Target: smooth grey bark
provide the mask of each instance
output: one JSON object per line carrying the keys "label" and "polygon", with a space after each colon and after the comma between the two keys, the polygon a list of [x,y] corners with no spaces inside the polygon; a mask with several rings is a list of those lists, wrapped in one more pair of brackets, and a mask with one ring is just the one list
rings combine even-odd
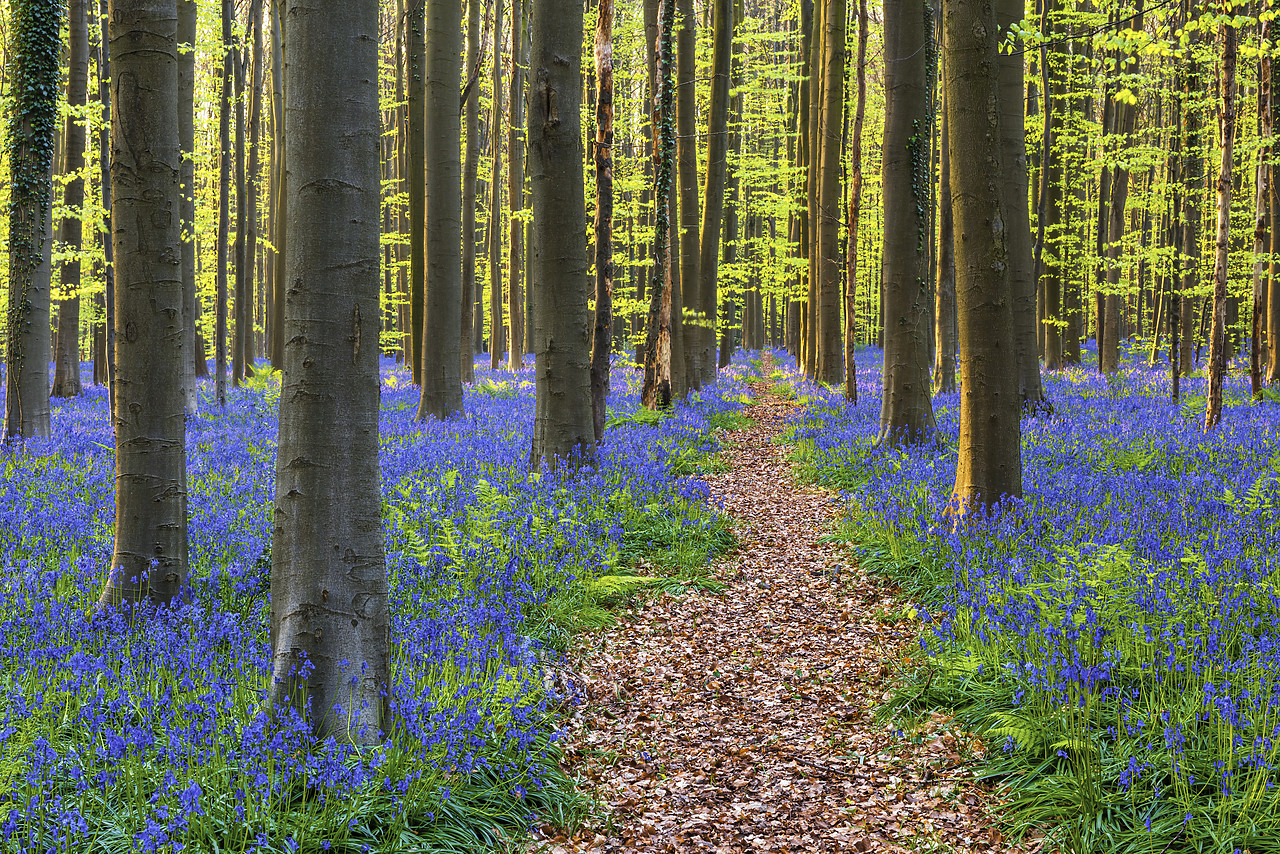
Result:
{"label": "smooth grey bark", "polygon": [[536,397],[531,466],[552,468],[576,455],[585,460],[594,454],[595,439],[590,392],[590,331],[584,197],[584,153],[581,133],[583,4],[578,0],[533,0],[530,107],[528,124],[529,168],[532,181],[533,249],[532,284],[534,299]]}
{"label": "smooth grey bark", "polygon": [[882,174],[884,254],[882,271],[884,362],[880,441],[896,444],[910,444],[934,440],[937,429],[932,406],[928,332],[928,319],[932,297],[928,281],[927,222],[927,187],[914,177],[923,173],[927,159],[928,130],[933,120],[932,99],[926,85],[933,48],[933,16],[931,7],[913,0],[887,0],[884,7],[885,83],[886,100]]}
{"label": "smooth grey bark", "polygon": [[956,391],[957,346],[956,275],[955,236],[949,146],[950,131],[946,103],[946,64],[944,59],[944,81],[939,180],[939,237],[937,273],[938,279],[936,294],[934,386],[939,393],[951,393]]}
{"label": "smooth grey bark", "polygon": [[703,326],[698,331],[696,368],[701,386],[715,382],[718,367],[715,323],[718,312],[717,298],[722,222],[724,218],[728,166],[730,91],[735,25],[733,0],[714,0],[713,49],[707,141],[707,164],[703,194],[703,207],[701,224],[698,299]]}
{"label": "smooth grey bark", "polygon": [[[465,90],[465,153],[463,171],[462,206],[462,287],[460,329],[462,344],[460,357],[463,382],[474,382],[475,354],[480,351],[484,324],[481,295],[476,278],[476,229],[477,179],[479,155],[479,98],[478,85],[472,84]],[[480,0],[467,0],[467,27],[466,68],[468,80],[478,80],[480,71]]]}
{"label": "smooth grey bark", "polygon": [[422,381],[424,313],[425,309],[426,210],[425,187],[425,91],[426,81],[425,58],[425,0],[409,0],[406,47],[408,65],[407,80],[407,165],[410,259],[409,272],[409,346],[407,350],[414,382],[419,385]]}
{"label": "smooth grey bark", "polygon": [[458,98],[462,83],[461,6],[454,0],[427,0],[425,121],[432,137],[426,164],[426,290],[422,352],[422,389],[417,418],[448,419],[462,413],[461,357],[464,352],[462,326],[463,271],[458,251],[463,239],[462,216],[461,121]]}
{"label": "smooth grey bark", "polygon": [[255,316],[255,294],[259,285],[256,272],[259,242],[260,149],[264,52],[262,38],[262,0],[249,0],[250,52],[251,65],[248,83],[250,87],[247,135],[248,139],[246,176],[243,186],[245,197],[245,246],[244,257],[246,290],[244,352],[246,376],[253,372],[257,347]]}
{"label": "smooth grey bark", "polygon": [[220,105],[219,134],[219,200],[217,252],[215,327],[215,398],[219,406],[226,406],[227,369],[229,260],[231,151],[230,140],[231,101],[233,88],[233,67],[232,32],[234,16],[233,0],[222,0],[221,21],[223,60]]}
{"label": "smooth grey bark", "polygon": [[[75,257],[62,264],[61,281],[64,297],[59,306],[57,321],[57,347],[52,397],[75,397],[83,393],[80,371],[80,294],[81,272],[79,259]],[[79,212],[84,202],[84,181],[80,172],[84,161],[86,134],[84,125],[73,116],[68,116],[64,132],[66,160],[65,172],[73,176],[64,189],[64,206],[78,213],[62,220],[62,241],[78,254],[82,245],[83,230]],[[68,4],[68,19],[69,27],[67,100],[70,107],[79,110],[87,104],[89,48],[87,0],[71,0]]]}
{"label": "smooth grey bark", "polygon": [[614,187],[613,183],[614,109],[614,93],[613,0],[599,0],[594,48],[597,95],[595,107],[596,130],[594,152],[596,188],[596,216],[594,226],[595,305],[591,359],[591,388],[594,430],[596,441],[602,439],[606,423],[608,394],[610,389],[610,359],[612,346],[614,272],[613,247]]}
{"label": "smooth grey bark", "polygon": [[[679,195],[678,216],[679,287],[673,289],[672,317],[673,335],[672,346],[680,350],[672,356],[673,392],[680,398],[700,387],[699,355],[706,320],[699,290],[700,234],[696,92],[696,18],[693,0],[677,0],[676,61],[676,100],[677,164]],[[690,316],[690,323],[683,322],[686,308]]]}
{"label": "smooth grey bark", "polygon": [[183,288],[183,344],[188,357],[183,362],[183,383],[186,413],[193,417],[199,413],[196,359],[204,360],[204,353],[197,347],[196,326],[195,180],[195,52],[198,10],[196,0],[178,0],[178,39],[182,49],[179,56],[179,136],[183,158],[181,172],[183,189],[181,210],[183,239],[181,265]]}
{"label": "smooth grey bark", "polygon": [[502,197],[504,189],[501,179],[502,136],[501,132],[503,112],[502,103],[502,86],[503,0],[494,2],[493,57],[491,107],[491,121],[489,135],[491,158],[489,245],[489,301],[491,334],[490,341],[490,368],[495,371],[502,365],[506,342],[504,321],[502,253]]}
{"label": "smooth grey bark", "polygon": [[108,23],[112,72],[111,170],[113,206],[113,246],[116,281],[116,528],[111,569],[99,605],[106,607],[145,601],[157,606],[182,601],[188,568],[185,400],[183,381],[184,347],[183,285],[181,275],[181,150],[179,134],[179,66],[177,0],[110,0]]}
{"label": "smooth grey bark", "polygon": [[815,380],[832,385],[844,381],[844,335],[841,327],[842,247],[839,240],[840,222],[840,180],[844,126],[847,9],[845,0],[823,0],[822,80],[817,121],[817,136],[813,143],[814,163],[817,167],[815,185],[816,219],[812,224],[812,233],[816,237],[813,269],[816,274],[817,348],[815,356]]}
{"label": "smooth grey bark", "polygon": [[59,54],[61,4],[42,0],[18,0],[11,4],[9,26],[12,50],[13,79],[26,81],[26,85],[13,86],[6,124],[6,143],[9,147],[11,183],[9,207],[9,286],[6,347],[4,439],[48,437],[51,431],[49,395],[50,313],[51,266],[52,175],[57,109],[55,99],[45,99],[41,93],[56,92],[60,85]]}
{"label": "smooth grey bark", "polygon": [[271,583],[273,673],[268,695],[271,708],[304,710],[317,734],[349,743],[377,744],[386,728],[390,621],[379,486],[379,221],[380,213],[378,53],[378,2],[354,0],[318,7],[315,0],[287,0],[288,39],[285,44],[285,95],[288,129],[286,164],[291,175],[286,266],[285,351],[276,478]]}
{"label": "smooth grey bark", "polygon": [[512,56],[508,114],[508,192],[511,214],[509,226],[510,265],[509,306],[511,334],[509,368],[513,371],[523,368],[526,334],[521,282],[523,276],[524,232],[525,225],[518,215],[524,208],[524,67],[525,23],[524,14],[525,0],[512,0],[512,14],[511,31]]}
{"label": "smooth grey bark", "polygon": [[283,163],[287,128],[284,107],[283,54],[283,31],[280,11],[284,0],[271,0],[272,40],[273,170],[275,174],[273,193],[274,220],[273,225],[274,239],[272,305],[273,324],[270,345],[271,364],[277,369],[283,369],[283,323],[286,285],[285,274],[285,254],[287,247],[286,223],[287,217],[287,174]]}

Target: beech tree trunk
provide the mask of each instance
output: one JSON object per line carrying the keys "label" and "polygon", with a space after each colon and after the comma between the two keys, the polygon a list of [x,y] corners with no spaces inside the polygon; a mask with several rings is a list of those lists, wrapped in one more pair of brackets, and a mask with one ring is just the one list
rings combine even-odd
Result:
{"label": "beech tree trunk", "polygon": [[271,637],[274,663],[268,702],[276,711],[291,707],[306,715],[317,735],[360,745],[380,744],[388,727],[389,636],[391,630],[382,525],[378,442],[379,382],[379,222],[378,5],[376,0],[346,0],[314,15],[308,0],[286,0],[285,93],[288,129],[286,160],[291,174],[286,266],[285,365],[282,385],[271,574]]}
{"label": "beech tree trunk", "polygon": [[1235,27],[1228,22],[1220,25],[1222,45],[1220,79],[1221,164],[1217,185],[1217,226],[1211,330],[1205,429],[1210,430],[1220,422],[1222,407],[1222,385],[1226,370],[1227,344],[1225,332],[1227,301],[1228,257],[1230,246],[1230,219],[1233,187],[1232,183],[1233,145],[1236,124],[1237,66],[1237,35]]}
{"label": "beech tree trunk", "polygon": [[[1252,308],[1250,324],[1250,363],[1251,391],[1254,396],[1261,394],[1264,381],[1264,340],[1267,290],[1265,253],[1269,251],[1269,188],[1271,169],[1266,161],[1272,156],[1274,148],[1268,141],[1272,137],[1270,71],[1271,57],[1264,53],[1259,61],[1257,102],[1259,139],[1263,141],[1255,171],[1256,177],[1254,240],[1253,250],[1255,255],[1252,288]],[[1267,19],[1260,24],[1260,37],[1264,42],[1270,40],[1273,20]],[[1273,342],[1267,341],[1267,346],[1273,346]]]}
{"label": "beech tree trunk", "polygon": [[696,368],[700,387],[715,382],[718,366],[716,343],[717,293],[721,247],[721,231],[724,215],[728,165],[730,89],[735,24],[733,0],[714,0],[713,47],[707,141],[707,168],[705,178],[700,238],[698,301],[701,326],[698,330]]}
{"label": "beech tree trunk", "polygon": [[500,179],[502,150],[502,89],[501,62],[503,38],[503,0],[494,0],[492,108],[489,136],[492,159],[490,190],[489,260],[490,282],[491,370],[496,370],[502,365],[506,344],[504,316],[502,252],[502,203],[503,187]]}
{"label": "beech tree trunk", "polygon": [[49,0],[12,0],[9,12],[9,39],[14,48],[9,61],[13,63],[12,76],[26,83],[12,88],[5,127],[12,181],[9,200],[9,263],[5,387],[4,441],[34,437],[46,438],[51,434],[49,390],[51,255],[52,177],[58,109],[55,94],[60,88],[59,52],[62,3]]}
{"label": "beech tree trunk", "polygon": [[463,170],[462,205],[462,286],[460,323],[462,376],[464,382],[474,382],[475,355],[482,350],[484,321],[481,294],[476,278],[476,221],[478,165],[480,152],[479,137],[479,116],[480,10],[481,0],[467,0],[467,25],[466,70],[468,81],[478,81],[467,86],[464,95],[465,148]]}
{"label": "beech tree trunk", "polygon": [[[75,397],[83,393],[80,371],[80,294],[81,275],[79,258],[74,258],[62,264],[61,281],[64,296],[59,305],[57,324],[57,347],[52,397]],[[84,203],[84,181],[80,171],[84,161],[86,134],[84,125],[74,116],[68,116],[64,132],[66,157],[65,172],[72,176],[64,188],[64,206],[77,213],[62,220],[62,241],[78,255],[82,247],[82,223],[78,214]],[[87,104],[89,48],[87,0],[71,0],[68,4],[69,41],[67,101],[72,109],[79,110]]]}
{"label": "beech tree trunk", "polygon": [[939,245],[938,282],[936,295],[934,385],[939,393],[951,393],[956,391],[957,345],[956,272],[955,239],[949,146],[950,132],[947,103],[947,89],[950,85],[945,78],[950,72],[944,59],[943,106],[939,178]]}
{"label": "beech tree trunk", "polygon": [[251,69],[248,80],[251,89],[249,95],[247,172],[244,184],[245,196],[245,251],[244,255],[246,290],[246,321],[244,361],[247,375],[253,372],[257,347],[255,316],[255,293],[259,292],[256,271],[259,243],[259,221],[258,210],[259,194],[261,117],[262,109],[261,91],[263,83],[262,0],[249,0],[250,51]]}
{"label": "beech tree trunk", "polygon": [[426,69],[425,20],[426,0],[409,0],[406,47],[408,67],[407,78],[407,134],[408,142],[407,165],[410,255],[409,276],[409,356],[414,383],[422,385],[424,317],[425,308],[426,221],[425,174],[426,151],[425,106]]}
{"label": "beech tree trunk", "polygon": [[219,144],[219,212],[215,322],[215,396],[219,406],[225,406],[227,398],[228,299],[230,214],[229,208],[231,171],[230,126],[233,86],[234,52],[232,48],[234,11],[233,0],[222,0],[222,47],[224,51],[220,107]]}
{"label": "beech tree trunk", "polygon": [[991,106],[1000,102],[999,30],[993,6],[983,0],[945,0],[943,19],[947,62],[947,108],[955,227],[961,388],[959,456],[950,512],[956,517],[991,507],[1007,496],[1021,496],[1020,399],[1018,384],[1018,356],[1014,341],[1012,276],[1008,259],[1007,194],[1001,176],[1009,166],[1001,157],[1009,150],[1002,143],[1003,119]]}
{"label": "beech tree trunk", "polygon": [[284,107],[283,60],[283,32],[280,8],[284,0],[271,0],[272,32],[273,129],[274,211],[274,239],[272,305],[273,324],[270,344],[272,366],[283,370],[283,324],[286,288],[285,271],[285,254],[287,250],[287,173],[283,165],[287,124]]}
{"label": "beech tree trunk", "polygon": [[461,359],[464,351],[462,328],[463,275],[458,249],[463,239],[462,220],[461,123],[458,100],[462,85],[461,6],[454,0],[427,0],[425,122],[432,136],[426,168],[426,296],[422,351],[421,395],[418,418],[448,419],[462,413]]}
{"label": "beech tree trunk", "polygon": [[858,0],[858,36],[855,68],[856,82],[856,97],[852,133],[850,140],[849,199],[847,224],[848,232],[846,257],[845,324],[845,398],[855,404],[858,398],[856,355],[857,345],[857,316],[858,264],[862,191],[862,142],[865,119],[866,95],[866,55],[869,19],[866,0]]}
{"label": "beech tree trunk", "polygon": [[[933,120],[932,100],[926,86],[933,52],[933,16],[931,7],[906,0],[887,0],[884,7],[886,112],[883,150],[884,248],[883,252],[884,358],[881,440],[893,444],[911,444],[934,440],[937,428],[932,407],[928,337],[929,289],[926,245],[928,132]],[[964,133],[952,122],[952,149]],[[959,79],[953,89],[964,91]],[[959,167],[953,159],[953,173]]]}
{"label": "beech tree trunk", "polygon": [[179,134],[179,65],[177,0],[111,0],[108,17],[113,123],[111,128],[114,262],[116,275],[116,523],[112,563],[100,607],[147,602],[155,606],[180,602],[185,595],[188,566],[185,400],[183,381],[185,357],[181,254],[182,158]]}
{"label": "beech tree trunk", "polygon": [[183,289],[183,345],[188,356],[183,365],[183,382],[186,411],[192,418],[198,414],[197,360],[204,361],[204,352],[198,345],[196,324],[198,319],[197,306],[196,258],[195,153],[196,148],[195,125],[195,87],[196,73],[195,56],[198,10],[196,0],[178,0],[178,39],[183,48],[179,55],[179,135],[182,153],[182,255],[181,266]]}
{"label": "beech tree trunk", "polygon": [[614,131],[613,23],[614,11],[613,0],[599,0],[594,49],[597,95],[595,110],[596,131],[594,152],[597,202],[594,228],[595,246],[595,311],[591,361],[591,394],[595,437],[598,442],[603,436],[607,412],[606,406],[610,385],[610,362],[613,313],[613,155]]}
{"label": "beech tree trunk", "polygon": [[518,214],[524,209],[524,62],[525,25],[524,12],[525,0],[512,0],[512,17],[511,28],[512,56],[508,114],[508,194],[511,213],[509,228],[510,273],[508,306],[511,332],[509,367],[513,372],[522,369],[525,350],[525,319],[521,283],[523,277],[524,223]]}
{"label": "beech tree trunk", "polygon": [[528,131],[533,217],[533,272],[536,376],[535,420],[530,466],[553,468],[573,457],[584,461],[594,455],[595,433],[592,414],[584,188],[584,153],[581,133],[583,4],[578,0],[532,0],[533,47],[530,64],[532,74]]}
{"label": "beech tree trunk", "polygon": [[842,248],[839,241],[840,221],[840,175],[843,150],[847,13],[845,0],[823,0],[823,78],[816,145],[816,162],[819,172],[816,185],[817,219],[813,227],[817,238],[816,253],[818,331],[815,380],[834,385],[843,381],[845,367],[843,349],[844,337],[840,322],[842,279]]}
{"label": "beech tree trunk", "polygon": [[672,24],[675,12],[675,0],[661,0],[656,21],[655,68],[653,115],[651,127],[655,183],[655,237],[653,243],[654,261],[644,345],[644,378],[641,396],[642,404],[651,409],[666,409],[672,403],[671,353],[671,290],[672,280],[670,214],[670,196],[672,191],[675,132],[672,124],[674,95]]}
{"label": "beech tree trunk", "polygon": [[[675,394],[683,400],[687,392],[701,388],[700,360],[706,319],[701,299],[699,267],[701,263],[697,123],[696,17],[693,0],[677,0],[676,63],[677,86],[676,97],[677,157],[679,184],[679,290],[673,294],[673,325],[679,324],[680,329],[674,332],[673,344],[680,345],[680,353],[673,356],[673,381]],[[690,322],[684,323],[686,309]]]}

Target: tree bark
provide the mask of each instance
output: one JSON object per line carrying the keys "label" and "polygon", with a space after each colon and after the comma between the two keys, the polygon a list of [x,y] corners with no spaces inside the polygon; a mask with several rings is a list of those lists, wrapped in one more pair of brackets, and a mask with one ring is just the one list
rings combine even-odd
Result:
{"label": "tree bark", "polygon": [[245,196],[245,238],[246,324],[244,361],[247,375],[253,372],[257,348],[256,327],[254,320],[255,295],[258,291],[256,268],[259,240],[259,204],[260,148],[262,101],[261,96],[263,79],[262,0],[250,0],[249,13],[251,71],[248,82],[251,87],[249,95],[247,172],[244,184]]}
{"label": "tree bark", "polygon": [[1221,418],[1223,381],[1227,362],[1227,345],[1225,333],[1232,192],[1233,147],[1236,122],[1236,93],[1237,36],[1235,26],[1225,22],[1220,25],[1222,45],[1220,79],[1221,164],[1217,185],[1217,228],[1209,363],[1207,368],[1208,380],[1205,425],[1206,431],[1217,426]]}
{"label": "tree bark", "polygon": [[523,276],[522,262],[524,251],[524,223],[520,215],[524,208],[524,74],[525,58],[523,54],[525,24],[524,15],[525,0],[512,0],[512,15],[511,30],[512,56],[508,114],[508,194],[510,211],[509,238],[510,258],[509,309],[511,334],[509,367],[513,372],[522,369],[525,350],[525,322],[521,283]]}
{"label": "tree bark", "polygon": [[1021,440],[1018,359],[1013,330],[1013,291],[1007,241],[1007,191],[1000,176],[1010,165],[1001,161],[1008,148],[1001,144],[1004,123],[997,107],[1002,101],[998,27],[993,5],[985,0],[945,0],[943,20],[947,62],[947,104],[955,228],[961,386],[959,456],[950,512],[958,518],[971,511],[989,509],[1007,496],[1021,496]]}
{"label": "tree bark", "polygon": [[817,238],[815,270],[817,274],[818,347],[815,380],[832,385],[844,381],[843,331],[841,327],[842,249],[839,241],[840,219],[840,171],[843,152],[847,13],[845,0],[823,0],[823,82],[818,122],[817,161],[819,172],[816,190],[817,216],[814,231]]}
{"label": "tree bark", "polygon": [[197,340],[197,318],[195,167],[196,138],[195,133],[195,92],[196,76],[195,49],[197,38],[198,9],[195,0],[178,0],[178,36],[180,45],[184,46],[179,56],[179,135],[183,154],[182,169],[182,271],[184,324],[183,328],[184,348],[188,355],[183,364],[183,382],[186,411],[191,418],[199,413],[198,397],[197,360],[203,361],[205,355]]}
{"label": "tree bark", "polygon": [[490,189],[491,193],[489,239],[490,298],[489,302],[491,331],[490,364],[491,370],[496,370],[502,365],[506,344],[504,317],[502,253],[502,199],[503,189],[500,169],[502,150],[502,93],[501,62],[503,38],[503,0],[495,0],[494,6],[492,108],[489,138],[492,160]]}
{"label": "tree bark", "polygon": [[457,250],[463,239],[462,219],[461,125],[458,98],[462,83],[461,6],[454,0],[427,0],[425,75],[425,122],[432,136],[426,168],[426,295],[422,349],[421,396],[417,418],[447,419],[462,413],[461,359],[464,352],[462,326],[463,272]]}
{"label": "tree bark", "polygon": [[360,745],[380,744],[389,725],[389,590],[383,548],[378,435],[379,394],[379,224],[378,5],[376,0],[353,0],[327,5],[319,15],[310,0],[286,0],[285,91],[288,129],[286,160],[291,174],[286,267],[285,352],[276,479],[271,581],[271,636],[274,663],[268,702],[276,712],[290,707],[305,714],[317,735]]}
{"label": "tree bark", "polygon": [[287,124],[284,107],[283,30],[280,8],[284,0],[271,0],[272,32],[273,133],[274,205],[274,244],[272,286],[272,314],[274,318],[270,342],[272,367],[282,371],[284,355],[283,324],[286,297],[285,260],[287,248],[287,172],[284,165],[284,156]]}
{"label": "tree bark", "polygon": [[8,311],[6,337],[5,404],[4,440],[36,437],[47,438],[51,432],[49,385],[51,266],[52,172],[55,150],[54,139],[58,113],[56,93],[60,90],[60,34],[63,4],[46,0],[13,0],[9,12],[9,37],[13,48],[10,73],[18,85],[12,86],[6,124],[10,177]]}
{"label": "tree bark", "polygon": [[[425,310],[426,230],[425,166],[426,160],[425,93],[427,76],[426,67],[425,23],[426,0],[409,0],[406,48],[408,65],[407,80],[408,141],[407,166],[410,252],[409,281],[409,355],[414,384],[422,385],[424,316]],[[474,195],[471,200],[474,208]]]}
{"label": "tree bark", "polygon": [[939,181],[940,192],[938,285],[936,295],[935,333],[936,339],[935,356],[934,385],[939,393],[952,393],[956,391],[957,345],[956,274],[955,239],[949,146],[950,130],[946,101],[948,97],[946,75],[950,73],[944,60],[944,82]]}
{"label": "tree bark", "polygon": [[716,324],[718,309],[717,295],[721,246],[721,231],[724,215],[728,165],[730,90],[735,24],[733,0],[714,0],[713,45],[707,141],[707,159],[700,238],[698,301],[701,326],[698,331],[696,367],[699,385],[705,386],[714,382],[718,371]]}
{"label": "tree bark", "polygon": [[111,129],[114,260],[116,276],[117,381],[115,423],[116,467],[116,524],[111,570],[99,603],[102,608],[144,602],[156,605],[179,603],[185,597],[188,566],[185,401],[183,383],[184,347],[183,286],[181,276],[181,150],[179,134],[179,60],[176,0],[110,0],[108,24],[112,71],[113,124]]}
{"label": "tree bark", "polygon": [[233,36],[234,130],[235,236],[233,249],[234,265],[234,317],[232,355],[232,382],[237,388],[248,374],[246,356],[249,350],[252,330],[251,313],[253,285],[250,264],[246,256],[247,219],[246,164],[245,77],[243,42],[238,33]]}
{"label": "tree bark", "polygon": [[220,106],[219,147],[219,212],[215,323],[215,396],[220,408],[226,405],[227,372],[229,257],[230,213],[229,208],[231,171],[230,124],[232,104],[234,56],[232,38],[234,7],[233,0],[222,0],[222,38],[223,62]]}
{"label": "tree bark", "polygon": [[[1250,334],[1250,365],[1251,389],[1254,396],[1260,395],[1264,382],[1264,341],[1266,309],[1266,266],[1265,254],[1269,249],[1269,207],[1271,170],[1267,162],[1274,152],[1274,146],[1269,142],[1273,132],[1271,106],[1271,57],[1265,53],[1259,59],[1257,104],[1259,140],[1262,146],[1256,168],[1256,190],[1254,236],[1254,261]],[[1260,24],[1260,37],[1263,42],[1270,42],[1273,20],[1269,18]],[[1274,346],[1273,341],[1266,341],[1267,346]]]}
{"label": "tree bark", "polygon": [[[80,294],[81,274],[79,257],[83,232],[80,212],[84,204],[85,188],[81,171],[84,159],[86,137],[85,126],[74,116],[68,116],[64,132],[66,156],[65,171],[72,176],[64,188],[64,206],[76,214],[64,218],[62,224],[63,241],[76,256],[62,264],[61,281],[64,297],[59,306],[57,322],[57,348],[52,397],[76,397],[83,393],[80,371]],[[70,0],[68,7],[69,38],[67,99],[69,107],[79,112],[87,103],[89,50],[87,0]]]}
{"label": "tree bark", "polygon": [[[1058,99],[1064,88],[1063,62],[1068,58],[1057,51],[1042,47],[1042,64],[1044,71],[1044,108],[1041,203],[1042,211],[1042,237],[1038,242],[1039,268],[1042,272],[1044,299],[1044,341],[1045,369],[1058,372],[1063,365],[1063,301],[1066,266],[1064,262],[1065,249],[1062,232],[1063,222],[1063,186],[1065,175],[1062,146],[1058,139],[1062,121],[1060,111],[1066,104]],[[1054,0],[1045,0],[1045,29],[1052,41],[1058,31],[1058,3]]]}
{"label": "tree bark", "polygon": [[661,0],[656,21],[655,53],[653,66],[656,70],[654,85],[650,87],[654,95],[652,129],[655,185],[655,235],[653,243],[654,263],[644,347],[644,378],[641,396],[642,404],[651,409],[667,409],[672,402],[671,355],[671,264],[670,197],[672,189],[675,134],[672,123],[674,97],[672,24],[675,12],[675,0]]}
{"label": "tree bark", "polygon": [[[465,140],[462,197],[462,305],[460,321],[462,378],[464,382],[474,382],[475,355],[481,350],[484,322],[481,295],[476,278],[476,227],[477,181],[479,154],[479,98],[478,85],[472,84],[466,87],[464,106]],[[480,0],[467,0],[467,26],[466,71],[468,80],[479,80],[480,46]]]}
{"label": "tree bark", "polygon": [[[932,407],[927,323],[930,298],[925,238],[927,231],[927,162],[928,130],[933,120],[932,98],[926,88],[933,49],[933,16],[931,7],[906,0],[889,0],[884,5],[886,110],[882,185],[884,201],[883,293],[884,297],[884,360],[881,441],[893,444],[911,444],[934,440],[937,428]],[[964,138],[953,122],[951,148],[956,149],[956,137]]]}
{"label": "tree bark", "polygon": [[[677,78],[676,101],[677,157],[679,184],[679,288],[673,295],[673,328],[673,345],[680,345],[680,353],[673,356],[673,390],[680,399],[687,392],[701,387],[699,360],[705,318],[699,290],[700,236],[696,91],[696,20],[693,0],[677,0],[679,22],[676,51]],[[689,323],[683,322],[687,308]]]}
{"label": "tree bark", "polygon": [[[869,19],[866,0],[858,0],[858,32],[855,70],[856,78],[856,98],[852,134],[850,141],[849,191],[846,288],[845,297],[845,394],[847,402],[856,403],[858,398],[856,355],[857,345],[857,323],[858,257],[862,200],[862,144],[866,105],[866,56]],[[944,176],[946,168],[944,154],[942,167]]]}
{"label": "tree bark", "polygon": [[584,461],[594,455],[595,433],[592,417],[584,191],[584,153],[581,133],[583,4],[578,0],[533,0],[533,47],[530,64],[532,74],[528,131],[533,217],[533,286],[534,294],[536,403],[531,466],[553,468],[574,456]]}
{"label": "tree bark", "polygon": [[613,147],[614,143],[613,0],[599,0],[594,49],[597,95],[595,110],[596,132],[595,140],[596,214],[594,227],[595,247],[595,311],[591,363],[591,387],[594,433],[597,442],[603,437],[610,384],[610,361],[613,312]]}

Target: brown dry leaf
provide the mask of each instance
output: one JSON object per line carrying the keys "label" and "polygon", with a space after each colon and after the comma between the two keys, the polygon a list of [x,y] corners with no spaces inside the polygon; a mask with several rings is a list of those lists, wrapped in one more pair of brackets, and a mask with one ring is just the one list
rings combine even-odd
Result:
{"label": "brown dry leaf", "polygon": [[741,548],[715,566],[715,576],[729,586],[721,595],[662,596],[633,607],[610,632],[583,636],[575,653],[587,699],[566,740],[566,771],[590,784],[611,813],[607,827],[583,827],[570,840],[545,833],[542,851],[644,852],[871,851],[1023,852],[997,831],[992,793],[976,783],[957,746],[967,741],[947,714],[933,714],[910,739],[897,734],[893,725],[876,724],[873,712],[890,690],[895,669],[919,650],[914,623],[882,624],[897,590],[863,573],[836,545],[819,542],[838,507],[828,491],[794,484],[784,447],[772,443],[794,406],[755,387],[756,404],[746,410],[754,426],[727,435],[725,456],[732,470],[709,479],[712,495],[736,521]]}

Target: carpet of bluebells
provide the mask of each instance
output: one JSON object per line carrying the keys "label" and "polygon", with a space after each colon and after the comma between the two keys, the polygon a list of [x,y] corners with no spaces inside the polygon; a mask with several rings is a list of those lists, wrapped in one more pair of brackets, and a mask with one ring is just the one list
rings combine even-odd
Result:
{"label": "carpet of bluebells", "polygon": [[105,388],[91,387],[84,398],[55,404],[52,441],[0,448],[0,850],[7,852],[374,851],[478,850],[581,803],[555,765],[555,708],[566,700],[564,680],[549,679],[567,633],[585,613],[599,612],[598,589],[617,590],[604,581],[630,575],[639,559],[695,566],[730,543],[724,519],[708,506],[705,487],[694,475],[716,452],[713,431],[743,400],[742,366],[730,369],[722,382],[665,418],[639,413],[633,369],[616,368],[611,421],[594,468],[561,477],[528,473],[532,415],[532,371],[514,374],[477,368],[478,384],[467,388],[465,418],[447,423],[416,423],[417,390],[390,361],[382,371],[381,469],[393,622],[393,727],[384,744],[369,751],[316,742],[300,728],[270,728],[262,706],[271,667],[268,632],[270,541],[278,384],[263,375],[233,393],[225,412],[213,405],[206,387],[200,416],[189,422],[191,585],[186,605],[127,623],[88,620],[109,564],[113,517],[113,454]]}
{"label": "carpet of bluebells", "polygon": [[898,450],[875,445],[881,407],[879,352],[860,353],[861,402],[849,407],[840,394],[779,374],[775,380],[806,403],[794,424],[795,460],[809,477],[844,490],[850,504],[842,532],[864,565],[895,577],[913,596],[925,627],[921,667],[898,699],[906,711],[946,707],[986,742],[983,775],[1003,785],[1020,826],[1048,826],[1063,849],[1081,852],[1280,851],[1280,532],[1280,408],[1271,398],[1254,401],[1241,363],[1227,382],[1221,427],[1203,432],[1205,379],[1185,379],[1181,404],[1171,403],[1167,369],[1149,367],[1136,349],[1111,380],[1098,375],[1095,363],[1045,377],[1054,415],[1023,420],[1024,499],[954,528],[944,512],[954,484],[959,394],[934,397],[942,445]]}

